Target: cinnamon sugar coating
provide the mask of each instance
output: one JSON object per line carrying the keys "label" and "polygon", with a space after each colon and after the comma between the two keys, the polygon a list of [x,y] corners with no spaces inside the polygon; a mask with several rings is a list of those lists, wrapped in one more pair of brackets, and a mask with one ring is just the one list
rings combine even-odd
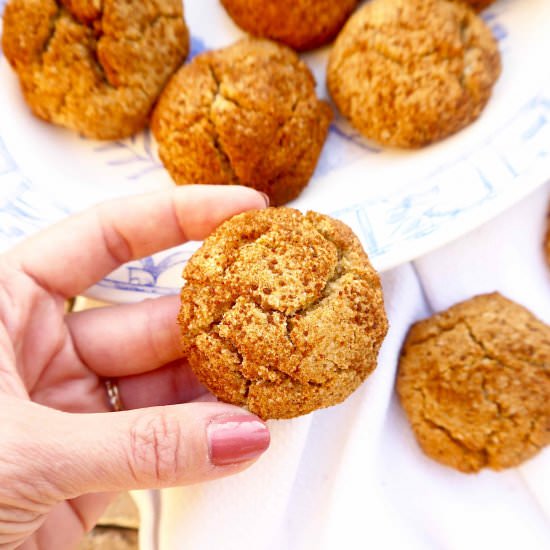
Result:
{"label": "cinnamon sugar coating", "polygon": [[272,39],[283,43],[297,50],[306,50],[318,47],[330,42],[345,22],[357,5],[357,0],[221,0],[224,7],[236,24],[246,31],[256,36]]}
{"label": "cinnamon sugar coating", "polygon": [[100,139],[119,139],[133,134],[146,126],[151,108],[169,77],[179,66],[187,55],[189,47],[189,35],[184,21],[181,0],[9,0],[4,12],[2,46],[8,60],[18,74],[25,99],[35,115],[49,122],[78,131],[89,137]]}
{"label": "cinnamon sugar coating", "polygon": [[305,215],[288,208],[270,209],[239,214],[220,226],[194,255],[183,272],[187,283],[182,290],[179,322],[181,326],[183,349],[200,380],[221,400],[245,407],[262,418],[290,418],[341,402],[354,391],[375,367],[379,348],[388,329],[380,282],[357,238],[347,226],[327,216],[311,212]]}
{"label": "cinnamon sugar coating", "polygon": [[445,0],[374,0],[367,3],[352,16],[338,37],[330,55],[327,77],[329,91],[340,111],[365,136],[385,145],[408,148],[419,147],[444,138],[460,130],[478,118],[490,97],[492,88],[500,73],[501,68],[498,47],[489,29],[470,7],[462,3]]}
{"label": "cinnamon sugar coating", "polygon": [[495,293],[475,297],[414,325],[410,331],[402,350],[396,389],[418,441],[427,456],[463,472],[476,472],[486,467],[496,470],[517,466],[537,453],[550,442],[550,328],[521,306]]}
{"label": "cinnamon sugar coating", "polygon": [[205,53],[196,57],[173,77],[163,93],[153,115],[152,128],[158,143],[160,157],[177,184],[240,184],[255,188],[269,195],[272,205],[281,205],[298,196],[312,176],[327,135],[332,113],[327,103],[316,98],[314,78],[305,64],[288,48],[266,40],[246,39],[224,49]]}

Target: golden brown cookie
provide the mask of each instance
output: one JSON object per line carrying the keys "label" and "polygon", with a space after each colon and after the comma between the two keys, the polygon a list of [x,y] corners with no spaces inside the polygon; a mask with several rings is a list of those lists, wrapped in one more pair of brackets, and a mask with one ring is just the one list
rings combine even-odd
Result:
{"label": "golden brown cookie", "polygon": [[338,37],[330,55],[327,78],[328,88],[336,104],[344,116],[365,136],[386,145],[409,148],[418,147],[442,139],[468,125],[480,115],[490,96],[492,88],[500,73],[500,57],[497,45],[490,31],[472,9],[463,4],[445,0],[372,0],[352,16]]}
{"label": "golden brown cookie", "polygon": [[272,39],[283,43],[297,50],[305,50],[315,48],[328,43],[337,33],[356,6],[359,0],[221,0],[228,13],[238,26],[253,35]]}
{"label": "golden brown cookie", "polygon": [[153,115],[152,127],[159,146],[159,155],[177,184],[242,184],[267,193],[275,206],[286,203],[298,195],[311,178],[326,137],[332,114],[329,105],[316,98],[314,78],[305,64],[288,48],[266,40],[245,39],[227,48],[197,56],[174,76],[163,93]]}
{"label": "golden brown cookie", "polygon": [[221,225],[193,256],[183,272],[187,283],[182,290],[179,322],[181,326],[183,349],[200,380],[221,400],[245,407],[263,418],[290,418],[341,402],[353,392],[376,366],[378,351],[387,330],[387,325],[380,282],[357,238],[346,225],[327,216],[311,212],[305,215],[288,208],[270,209],[239,214]]}
{"label": "golden brown cookie", "polygon": [[78,131],[87,136],[100,139],[116,139],[128,136],[140,130],[146,125],[151,108],[169,77],[180,65],[188,53],[189,37],[183,18],[181,0],[72,0],[9,0],[4,12],[2,47],[7,58],[18,74],[25,98],[35,115],[47,121]]}
{"label": "golden brown cookie", "polygon": [[426,454],[439,462],[464,472],[475,472],[485,467],[498,470],[519,465],[550,443],[550,328],[521,306],[495,293],[475,297],[413,326],[402,349],[397,384],[398,394],[420,445]]}
{"label": "golden brown cookie", "polygon": [[493,3],[494,3],[494,0],[454,0],[456,1],[460,1],[470,5],[471,6],[477,11],[481,11],[486,8]]}

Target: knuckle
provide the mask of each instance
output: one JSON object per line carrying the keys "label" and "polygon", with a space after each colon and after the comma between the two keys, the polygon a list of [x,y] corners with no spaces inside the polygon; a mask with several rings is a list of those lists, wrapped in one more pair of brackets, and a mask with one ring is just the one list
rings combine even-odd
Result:
{"label": "knuckle", "polygon": [[139,417],[131,427],[130,436],[129,461],[131,471],[136,481],[165,486],[176,483],[181,467],[180,452],[183,437],[181,425],[179,419],[174,415],[164,411],[151,414],[145,414]]}
{"label": "knuckle", "polygon": [[112,215],[115,209],[112,203],[105,203],[97,207],[96,212],[103,239],[105,250],[117,264],[125,263],[131,259],[133,255],[131,244],[123,234],[117,227],[116,222],[116,216]]}

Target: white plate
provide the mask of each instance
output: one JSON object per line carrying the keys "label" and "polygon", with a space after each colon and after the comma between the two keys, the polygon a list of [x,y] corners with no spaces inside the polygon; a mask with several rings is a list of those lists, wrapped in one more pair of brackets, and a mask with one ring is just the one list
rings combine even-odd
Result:
{"label": "white plate", "polygon": [[[504,70],[489,104],[479,120],[455,136],[419,151],[384,150],[363,140],[340,118],[333,124],[314,179],[293,206],[329,213],[345,221],[357,232],[377,269],[385,270],[412,259],[466,233],[524,197],[550,177],[550,72],[547,55],[550,50],[550,37],[545,22],[550,21],[550,3],[546,0],[500,0],[483,15],[499,40]],[[95,142],[39,121],[31,115],[22,98],[17,80],[4,57],[0,57],[0,249],[5,249],[23,237],[63,217],[106,198],[167,187],[173,184],[157,158],[155,146],[148,131],[121,142]],[[193,243],[123,266],[89,291],[89,295],[111,301],[135,301],[145,296],[179,292],[182,265],[197,245]],[[193,36],[192,53],[227,45],[243,34],[234,26],[216,0],[186,0],[186,17]],[[324,73],[328,48],[304,56],[318,79],[319,94],[326,97]]]}

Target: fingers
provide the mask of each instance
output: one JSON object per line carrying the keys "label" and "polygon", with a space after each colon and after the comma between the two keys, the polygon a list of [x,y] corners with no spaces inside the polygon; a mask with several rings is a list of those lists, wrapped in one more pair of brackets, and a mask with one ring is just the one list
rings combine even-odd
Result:
{"label": "fingers", "polygon": [[81,361],[101,377],[121,377],[147,372],[167,364],[181,357],[181,351],[179,343],[180,331],[177,321],[179,299],[176,295],[148,300],[135,304],[92,309],[68,315],[66,321],[75,348]]}
{"label": "fingers", "polygon": [[236,407],[224,404],[205,402],[116,413],[74,415],[41,408],[33,423],[33,448],[24,450],[34,458],[31,462],[34,472],[23,472],[26,477],[54,486],[58,500],[72,498],[85,493],[176,486],[208,480],[235,473],[247,467],[265,451],[269,444],[269,433],[264,423],[255,416]]}
{"label": "fingers", "polygon": [[[72,500],[62,502],[53,507],[47,516],[46,520],[34,536],[38,544],[38,549],[47,549],[64,550],[82,548],[79,544],[85,533],[91,531],[107,507],[116,497],[116,493],[95,493],[83,495]],[[25,545],[20,550],[26,550]],[[36,546],[32,549],[37,550]],[[113,550],[109,548],[104,550]]]}
{"label": "fingers", "polygon": [[238,186],[193,186],[175,187],[170,190],[110,201],[72,217],[52,227],[25,241],[10,253],[10,257],[29,275],[45,288],[64,297],[70,297],[80,293],[125,262],[146,256],[160,250],[169,248],[188,240],[202,240],[219,224],[233,215],[246,210],[266,207],[266,200],[259,193],[251,189]]}
{"label": "fingers", "polygon": [[198,380],[185,360],[180,360],[157,370],[138,375],[121,378],[117,381],[122,402],[125,409],[135,409],[149,407],[184,403],[195,400],[205,394],[207,390]]}
{"label": "fingers", "polygon": [[190,368],[186,360],[182,358],[179,343],[180,331],[176,321],[180,298],[172,296],[149,300],[135,304],[93,309],[68,315],[66,321],[79,359],[98,375],[105,378],[116,378],[124,407],[130,409],[176,404],[191,401],[206,392]]}

